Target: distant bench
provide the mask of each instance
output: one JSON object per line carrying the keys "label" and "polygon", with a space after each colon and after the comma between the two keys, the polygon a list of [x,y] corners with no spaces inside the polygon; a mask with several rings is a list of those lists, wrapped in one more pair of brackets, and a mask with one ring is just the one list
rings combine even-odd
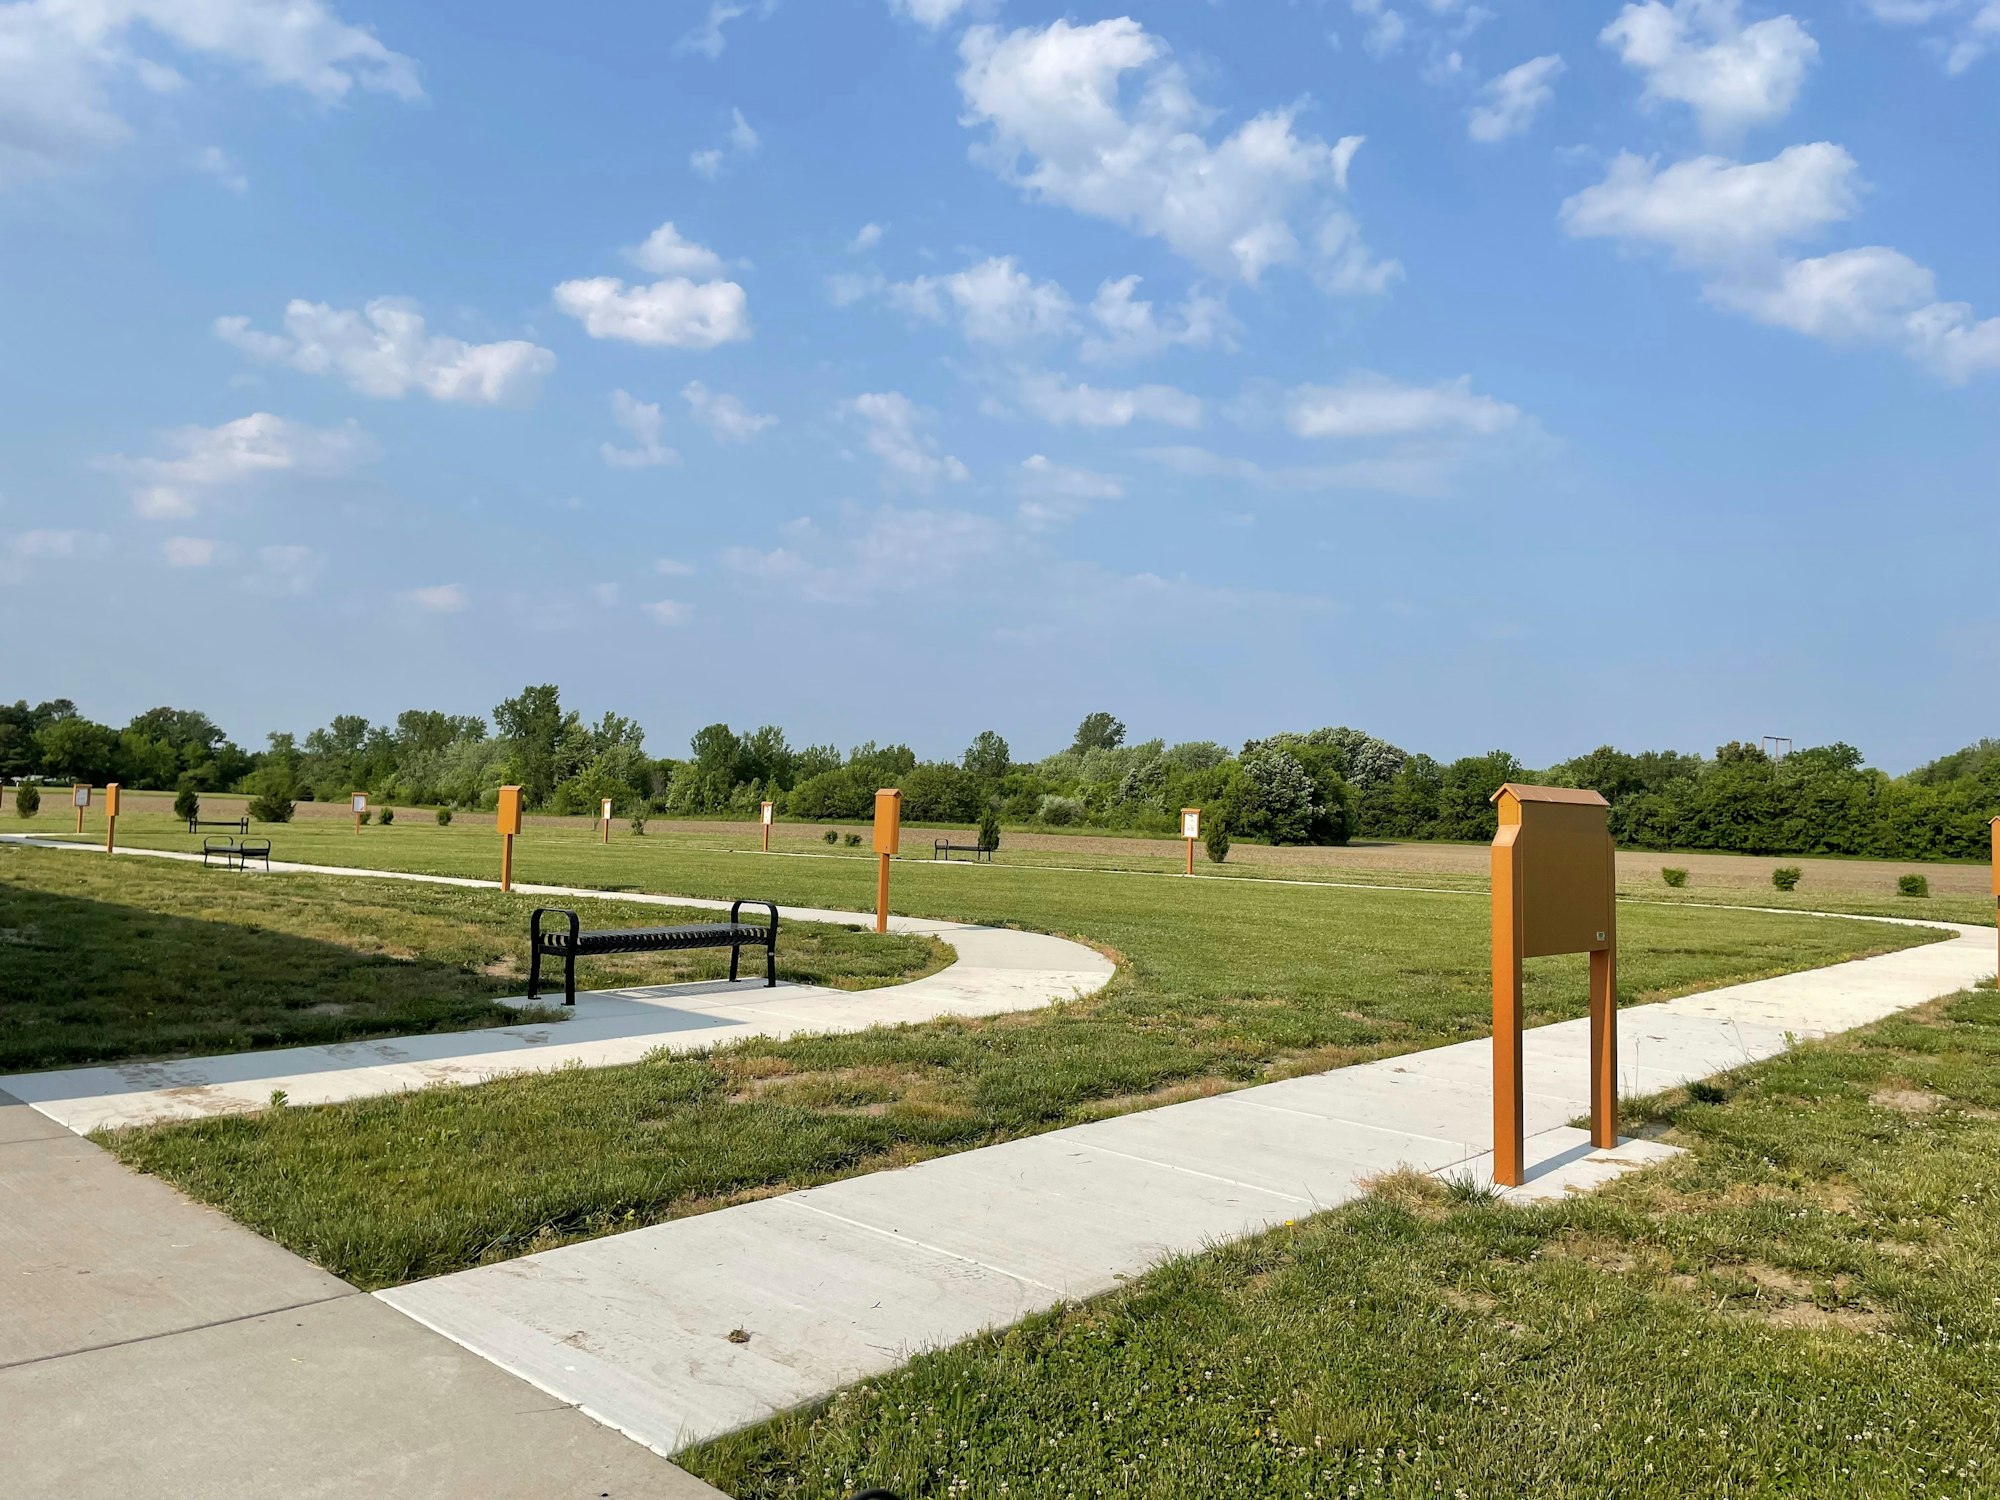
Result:
{"label": "distant bench", "polygon": [[268,838],[248,838],[234,839],[209,836],[204,838],[202,854],[204,866],[209,867],[214,859],[221,859],[225,868],[247,870],[249,861],[253,859],[261,860],[266,871],[270,868],[271,843]]}
{"label": "distant bench", "polygon": [[241,835],[248,835],[250,827],[250,821],[247,816],[238,820],[203,820],[195,817],[188,820],[188,833],[193,834],[208,828],[233,830]]}
{"label": "distant bench", "polygon": [[[539,998],[541,982],[541,965],[544,955],[563,959],[565,1005],[575,1005],[575,962],[579,956],[688,950],[726,947],[730,949],[729,979],[736,982],[742,948],[763,946],[767,960],[766,988],[775,986],[775,955],[779,914],[773,902],[738,900],[732,904],[728,922],[649,929],[582,931],[576,911],[557,908],[538,908],[531,914],[531,962],[527,999]],[[740,922],[741,908],[747,904],[765,906],[770,914],[768,924]],[[567,928],[543,929],[544,915],[566,916]]]}
{"label": "distant bench", "polygon": [[976,861],[992,862],[993,850],[982,845],[957,845],[948,839],[934,840],[934,861],[942,858],[948,862],[954,853],[964,853],[972,855]]}

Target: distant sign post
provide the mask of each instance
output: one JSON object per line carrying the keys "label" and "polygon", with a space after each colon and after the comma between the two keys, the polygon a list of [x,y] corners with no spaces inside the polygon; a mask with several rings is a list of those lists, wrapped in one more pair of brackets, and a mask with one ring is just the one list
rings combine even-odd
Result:
{"label": "distant sign post", "polygon": [[361,830],[363,818],[368,810],[368,799],[365,793],[354,793],[351,797],[351,809],[354,821],[354,831],[358,836]]}
{"label": "distant sign post", "polygon": [[613,809],[613,798],[601,798],[600,815],[602,826],[602,842],[608,846],[608,841]]}
{"label": "distant sign post", "polygon": [[1194,845],[1201,836],[1200,829],[1201,808],[1184,808],[1181,812],[1181,836],[1186,844],[1186,856],[1185,873],[1191,877],[1194,872]]}
{"label": "distant sign post", "polygon": [[771,829],[774,821],[775,806],[773,802],[766,800],[761,802],[760,813],[762,836],[762,852],[769,853]]}
{"label": "distant sign post", "polygon": [[890,867],[891,858],[899,852],[901,793],[897,788],[878,790],[875,801],[874,848],[878,858],[878,906],[876,930],[879,934],[888,931]]}
{"label": "distant sign post", "polygon": [[516,785],[500,787],[496,809],[496,827],[502,839],[501,890],[510,893],[512,886],[513,840],[520,833],[522,824],[521,803],[521,787]]}
{"label": "distant sign post", "polygon": [[106,853],[115,851],[115,824],[120,808],[120,784],[112,781],[105,789],[106,835]]}
{"label": "distant sign post", "polygon": [[85,784],[72,787],[72,799],[76,814],[76,832],[80,835],[84,830],[84,814],[91,802],[91,788]]}
{"label": "distant sign post", "polygon": [[1492,848],[1493,1050],[1494,1068],[1494,1178],[1503,1185],[1518,1186],[1524,1181],[1522,989],[1524,958],[1581,952],[1589,953],[1591,1142],[1601,1149],[1617,1145],[1615,859],[1605,799],[1594,791],[1507,784],[1494,793],[1500,824]]}
{"label": "distant sign post", "polygon": [[2000,919],[2000,817],[1995,817],[1992,821],[1991,829],[1992,839],[1992,887],[1996,900],[1996,916]]}

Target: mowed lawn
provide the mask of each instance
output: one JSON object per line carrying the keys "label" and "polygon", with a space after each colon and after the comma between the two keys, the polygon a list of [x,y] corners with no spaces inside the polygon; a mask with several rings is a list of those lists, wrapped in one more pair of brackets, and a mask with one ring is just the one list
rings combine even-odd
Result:
{"label": "mowed lawn", "polygon": [[[613,1069],[518,1078],[458,1089],[164,1127],[110,1138],[116,1152],[363,1286],[388,1285],[586,1236],[1190,1095],[1481,1035],[1489,1028],[1488,915],[1483,897],[961,866],[945,872],[917,864],[897,870],[898,910],[1058,931],[1118,955],[1120,974],[1101,995],[1010,1016],[736,1046]],[[1921,928],[1689,907],[1624,908],[1620,997],[1629,1004],[1930,940]],[[744,894],[835,908],[866,904],[873,875],[861,861],[762,858],[660,843],[600,872],[696,895]],[[1587,1000],[1581,959],[1532,964],[1525,998],[1532,1025],[1580,1014]],[[453,865],[457,840],[359,838],[333,835],[381,854]],[[544,868],[523,878],[575,878],[602,851],[580,843],[534,850]]]}
{"label": "mowed lawn", "polygon": [[[0,1074],[41,1068],[518,1024],[524,1012],[494,1002],[525,991],[529,898],[446,886],[293,874],[241,874],[148,858],[114,858],[0,844]],[[781,929],[779,973],[784,979],[854,988],[901,981],[941,966],[950,955],[931,939],[794,923]],[[622,956],[580,963],[579,984],[599,987],[688,981],[725,975],[728,955],[716,951]],[[598,926],[654,926],[717,920],[714,912],[626,902],[591,902],[587,922]],[[562,1019],[560,988],[553,1009],[526,1013],[539,1021]]]}
{"label": "mowed lawn", "polygon": [[837,1500],[871,1484],[914,1496],[1115,1496],[1125,1500],[1285,1500],[1324,1496],[1489,1497],[1990,1496],[2000,1491],[2000,1295],[2000,998],[1986,988],[1649,1103],[1636,1119],[1692,1153],[1588,1197],[1542,1207],[1507,1207],[1426,1179],[1397,1176],[1349,1207],[1157,1270],[1119,1292],[926,1357],[822,1405],[680,1455],[676,1461],[744,1500]]}

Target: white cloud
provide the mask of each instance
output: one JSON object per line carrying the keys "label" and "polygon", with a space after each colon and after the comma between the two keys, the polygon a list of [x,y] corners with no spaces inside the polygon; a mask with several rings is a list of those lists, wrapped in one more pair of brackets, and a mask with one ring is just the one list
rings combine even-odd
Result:
{"label": "white cloud", "polygon": [[563,282],[553,290],[556,306],[580,321],[592,337],[621,340],[646,345],[704,350],[751,337],[746,294],[737,282],[726,280],[694,281],[684,277],[668,277],[647,285],[628,286],[618,277],[594,277]]}
{"label": "white cloud", "polygon": [[988,0],[889,0],[892,13],[916,22],[930,31],[935,32],[953,23],[962,15],[984,14],[991,8]]}
{"label": "white cloud", "polygon": [[1135,421],[1151,421],[1190,428],[1200,425],[1204,409],[1199,398],[1173,387],[1154,383],[1125,389],[1092,387],[1051,372],[1022,377],[1019,390],[1020,403],[1032,414],[1053,425],[1122,429]]}
{"label": "white cloud", "polygon": [[975,566],[990,566],[1016,549],[1019,535],[999,520],[962,511],[883,507],[872,512],[848,511],[839,516],[834,530],[803,518],[783,528],[783,545],[767,549],[736,547],[725,549],[721,560],[731,571],[783,589],[811,602],[851,604],[872,602],[882,597],[926,590]]}
{"label": "white cloud", "polygon": [[218,544],[212,539],[183,536],[174,536],[166,539],[161,548],[167,565],[174,568],[199,568],[209,566],[214,560]]}
{"label": "white cloud", "polygon": [[[1292,264],[1318,269],[1324,257],[1323,227],[1340,209],[1359,135],[1331,143],[1293,133],[1295,108],[1266,111],[1212,145],[1202,133],[1213,116],[1192,95],[1180,69],[1167,60],[1167,45],[1128,17],[1077,27],[1065,21],[1004,34],[991,26],[972,27],[962,39],[960,84],[969,124],[990,126],[990,136],[975,152],[1005,178],[1034,196],[1162,239],[1180,254],[1215,274],[1254,283],[1272,266]],[[1349,227],[1339,237],[1347,258],[1368,257]],[[1371,282],[1350,270],[1332,285],[1366,289]]]}
{"label": "white cloud", "polygon": [[370,31],[346,23],[317,0],[17,0],[0,6],[0,186],[79,168],[133,134],[113,97],[131,80],[158,96],[187,86],[188,80],[161,57],[236,65],[261,85],[297,89],[323,105],[337,104],[359,89],[409,100],[423,96],[412,60],[384,46]]}
{"label": "white cloud", "polygon": [[690,166],[699,175],[711,180],[719,178],[729,161],[755,154],[761,144],[761,138],[739,109],[732,109],[732,124],[722,143],[713,147],[695,150],[690,156]]}
{"label": "white cloud", "polygon": [[1651,161],[1623,152],[1612,162],[1604,181],[1567,199],[1559,212],[1570,235],[1644,241],[1665,246],[1686,263],[1701,264],[1764,256],[1781,243],[1809,236],[1855,212],[1860,184],[1856,161],[1838,145],[1821,142],[1790,147],[1768,161],[1746,164],[1704,155],[1659,170]]}
{"label": "white cloud", "polygon": [[1132,275],[1102,282],[1089,308],[1090,315],[1100,331],[1085,338],[1080,351],[1085,359],[1104,363],[1151,357],[1171,347],[1232,347],[1235,324],[1224,299],[1197,291],[1189,293],[1173,319],[1156,318],[1152,302],[1139,300],[1135,294],[1142,277]]}
{"label": "white cloud", "polygon": [[1709,136],[1726,136],[1753,125],[1780,119],[1791,109],[1809,69],[1818,58],[1818,45],[1803,25],[1788,13],[1746,25],[1739,0],[1647,0],[1627,5],[1601,33],[1601,41],[1617,50],[1623,62],[1645,76],[1644,101],[1654,105],[1666,102],[1687,104]]}
{"label": "white cloud", "polygon": [[690,407],[695,420],[708,429],[719,442],[743,443],[778,423],[776,416],[751,412],[740,399],[732,395],[713,393],[701,381],[691,381],[683,388],[681,394]]}
{"label": "white cloud", "polygon": [[891,479],[917,489],[929,489],[940,481],[963,482],[971,476],[957,457],[941,452],[936,440],[924,429],[931,418],[899,392],[865,393],[844,404],[842,409],[864,427],[866,448],[881,461]]}
{"label": "white cloud", "polygon": [[625,252],[628,258],[643,270],[656,275],[702,278],[720,276],[727,268],[727,262],[712,249],[684,238],[672,221],[666,221],[653,231],[643,243]]}
{"label": "white cloud", "polygon": [[1460,456],[1443,452],[1390,453],[1335,464],[1275,466],[1217,453],[1201,447],[1184,445],[1140,450],[1142,456],[1184,477],[1225,481],[1271,491],[1308,493],[1341,490],[1377,491],[1419,498],[1444,498],[1452,492],[1452,478]]}
{"label": "white cloud", "polygon": [[250,185],[247,177],[226,151],[216,146],[208,146],[196,154],[192,163],[196,169],[214,178],[228,190],[240,196],[247,193]]}
{"label": "white cloud", "polygon": [[613,607],[618,603],[621,595],[621,588],[617,582],[607,581],[592,585],[589,592],[593,601],[604,607]]}
{"label": "white cloud", "polygon": [[1064,289],[1050,280],[1037,283],[1010,256],[993,258],[943,277],[920,277],[907,282],[889,284],[884,290],[890,301],[914,315],[941,323],[947,320],[947,304],[957,314],[964,336],[971,342],[1005,346],[1063,336],[1072,327],[1074,304]]}
{"label": "white cloud", "polygon": [[1396,437],[1444,433],[1491,436],[1516,424],[1523,415],[1517,406],[1472,392],[1470,375],[1428,386],[1406,385],[1378,375],[1362,373],[1337,386],[1302,385],[1287,393],[1284,418],[1291,431],[1299,437],[1350,439]]}
{"label": "white cloud", "polygon": [[1768,324],[1837,343],[1876,343],[1900,348],[1911,359],[1954,384],[2000,367],[2000,317],[1978,318],[1968,303],[1939,301],[1933,273],[1897,249],[1869,245],[1804,260],[1785,256],[1783,247],[1851,216],[1857,207],[1858,169],[1840,147],[1820,143],[1789,148],[1771,161],[1745,165],[1706,156],[1656,172],[1651,163],[1626,155],[1614,161],[1606,181],[1565,201],[1561,218],[1572,236],[1602,236],[1663,246],[1682,264],[1702,273],[1708,300]]}
{"label": "white cloud", "polygon": [[75,558],[94,549],[104,540],[99,534],[70,529],[31,529],[11,538],[8,549],[15,558],[25,560],[63,560]]}
{"label": "white cloud", "polygon": [[1485,83],[1468,112],[1468,133],[1475,142],[1496,143],[1526,132],[1538,114],[1554,99],[1553,81],[1566,70],[1561,56],[1552,54],[1531,59]]}
{"label": "white cloud", "polygon": [[187,426],[164,434],[171,457],[111,457],[103,465],[133,480],[132,497],[136,513],[151,520],[192,516],[213,492],[245,486],[257,481],[284,476],[327,477],[340,475],[375,457],[375,443],[352,422],[336,428],[318,428],[261,412],[213,427]]}
{"label": "white cloud", "polygon": [[2000,0],[1865,0],[1866,7],[1875,18],[1889,24],[1933,29],[1925,39],[1926,46],[1937,54],[1949,74],[1957,76],[1970,68],[2000,44]]}
{"label": "white cloud", "polygon": [[1037,453],[1021,463],[1019,477],[1021,499],[1017,515],[1023,524],[1034,530],[1045,530],[1074,521],[1094,501],[1121,498],[1125,492],[1124,482],[1116,476],[1056,463]]}
{"label": "white cloud", "polygon": [[881,242],[885,232],[884,226],[872,221],[862,226],[847,245],[850,253],[859,254],[875,247]]}
{"label": "white cloud", "polygon": [[680,560],[665,557],[655,560],[654,571],[663,576],[676,577],[692,576],[696,570],[693,565]]}
{"label": "white cloud", "polygon": [[658,623],[667,626],[674,626],[686,623],[693,616],[693,606],[687,603],[670,599],[663,599],[640,604],[640,609]]}
{"label": "white cloud", "polygon": [[469,602],[463,586],[458,583],[446,583],[412,589],[401,595],[404,600],[417,609],[431,613],[456,613],[464,610]]}
{"label": "white cloud", "polygon": [[279,544],[261,547],[256,553],[256,568],[243,579],[244,586],[251,591],[268,595],[293,596],[308,592],[319,574],[321,559],[311,548],[298,544]]}
{"label": "white cloud", "polygon": [[556,366],[554,353],[522,339],[479,344],[427,333],[424,316],[412,300],[385,297],[373,300],[360,312],[294,299],[287,305],[282,335],[256,331],[242,315],[218,318],[213,326],[218,336],[256,361],[285,364],[314,375],[335,375],[361,394],[397,399],[415,388],[438,400],[485,405],[524,405],[536,396],[541,379]]}
{"label": "white cloud", "polygon": [[634,448],[620,448],[609,442],[602,444],[600,450],[604,463],[613,468],[631,470],[678,463],[678,453],[663,444],[664,416],[658,403],[642,403],[621,388],[611,395],[613,420],[637,442]]}
{"label": "white cloud", "polygon": [[727,39],[724,28],[732,21],[754,11],[761,17],[768,17],[775,6],[775,0],[764,0],[756,6],[745,0],[711,0],[705,18],[680,39],[675,49],[678,53],[695,53],[714,61],[726,49]]}

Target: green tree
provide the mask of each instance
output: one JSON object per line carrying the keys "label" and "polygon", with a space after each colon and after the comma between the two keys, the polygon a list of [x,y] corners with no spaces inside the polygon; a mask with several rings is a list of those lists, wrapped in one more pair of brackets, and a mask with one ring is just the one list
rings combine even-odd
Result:
{"label": "green tree", "polygon": [[110,728],[73,714],[44,723],[35,735],[43,774],[52,779],[95,785],[109,779],[117,742]]}
{"label": "green tree", "polygon": [[1072,749],[1079,752],[1116,749],[1123,744],[1126,736],[1126,726],[1109,712],[1097,711],[1086,716],[1080,723],[1075,734]]}
{"label": "green tree", "polygon": [[1005,777],[1011,765],[1010,748],[1006,740],[997,732],[989,729],[980,732],[963,753],[962,764],[965,771],[980,780],[996,782]]}
{"label": "green tree", "polygon": [[539,806],[549,798],[556,782],[557,749],[565,724],[558,688],[552,684],[525,687],[522,692],[494,707],[493,719],[500,736],[507,741],[510,761],[524,797],[531,805]]}

